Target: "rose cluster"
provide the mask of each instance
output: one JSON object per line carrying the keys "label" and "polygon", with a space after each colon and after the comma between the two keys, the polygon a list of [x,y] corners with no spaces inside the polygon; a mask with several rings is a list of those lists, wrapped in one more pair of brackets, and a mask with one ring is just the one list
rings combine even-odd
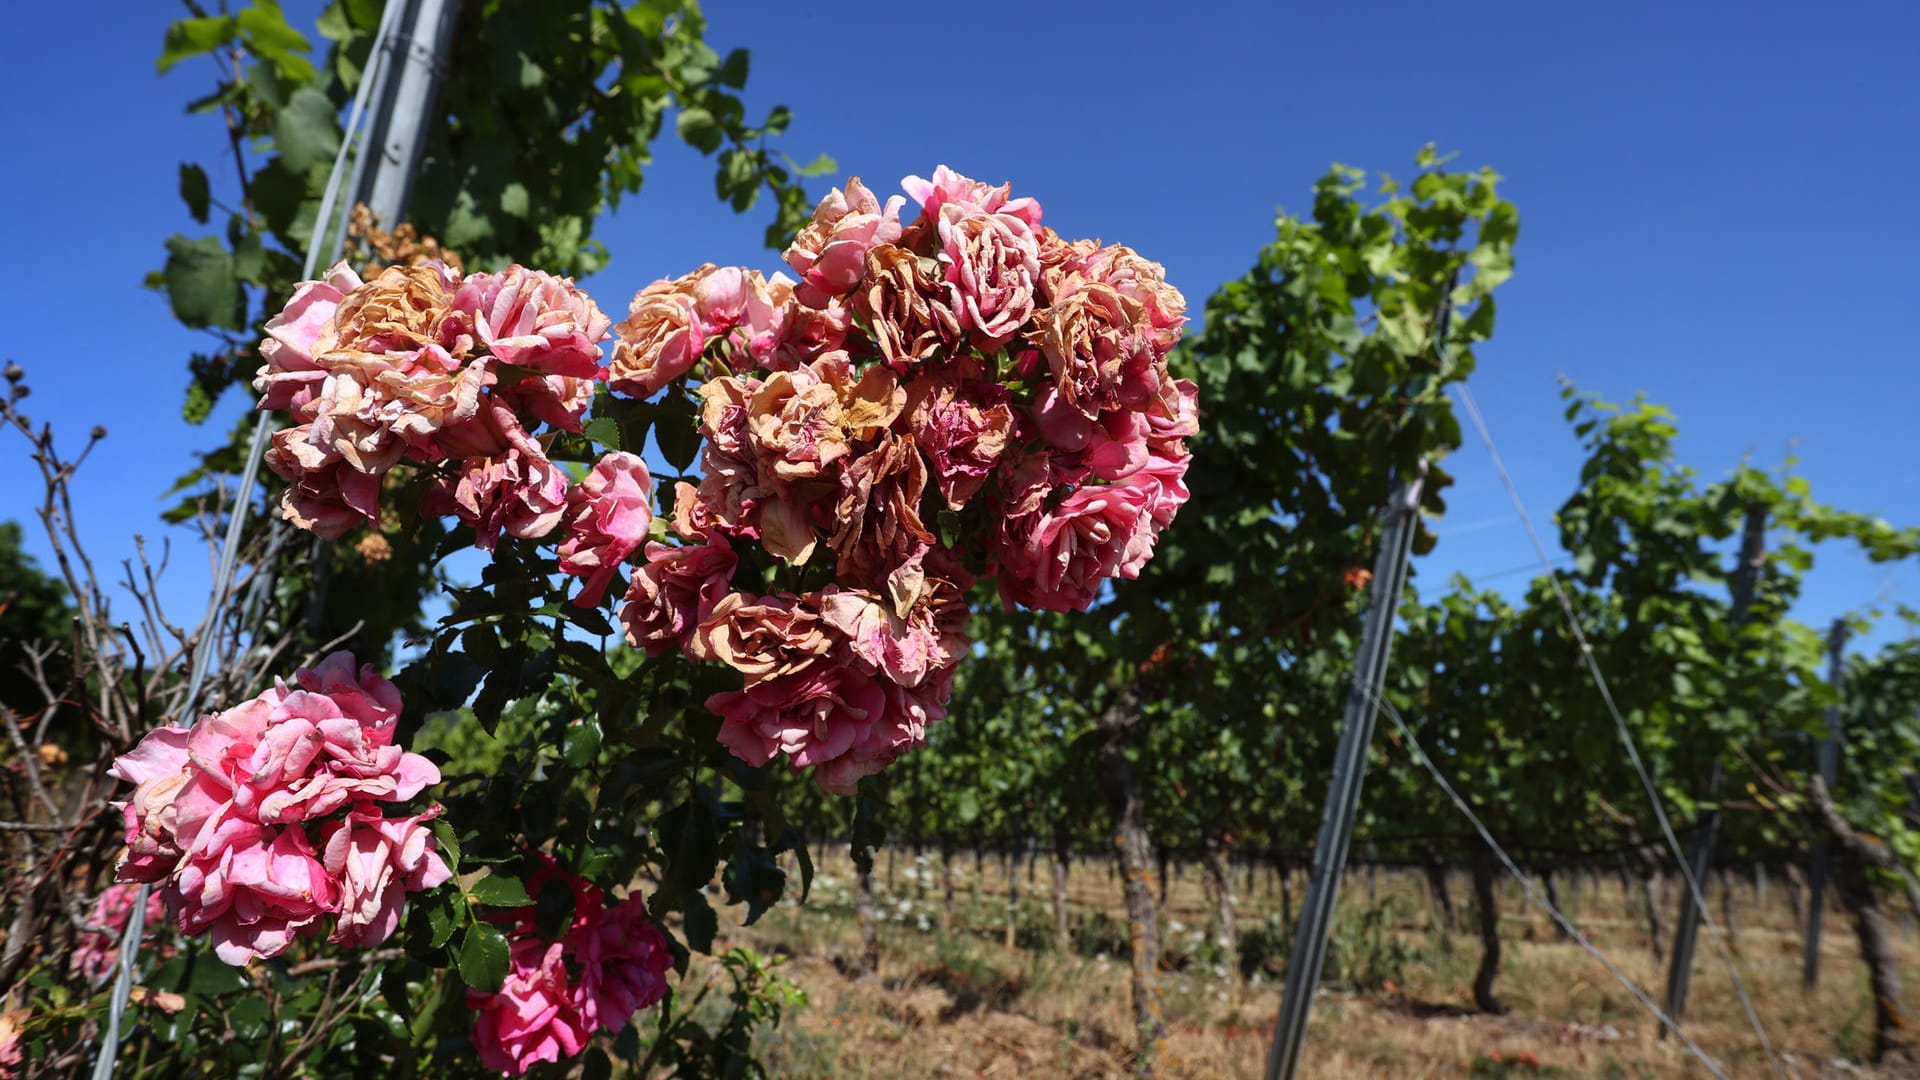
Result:
{"label": "rose cluster", "polygon": [[492,551],[502,533],[526,539],[545,537],[564,523],[568,534],[559,551],[562,571],[588,579],[575,602],[596,606],[622,561],[643,541],[651,518],[650,481],[642,459],[624,452],[607,455],[578,487],[547,455],[547,441],[531,433],[542,426],[578,433],[603,371],[599,362],[610,319],[570,280],[515,265],[499,273],[460,274],[437,260],[389,268],[368,283],[341,262],[322,281],[304,283],[267,329],[257,379],[261,409],[288,409],[297,423],[276,433],[265,460],[290,485],[281,498],[284,517],[325,538],[335,539],[360,522],[378,522],[382,478],[402,460],[427,468],[435,476],[422,512],[455,517],[475,529],[477,547]]}
{"label": "rose cluster", "polygon": [[[98,985],[116,966],[120,935],[134,906],[138,891],[138,884],[112,883],[96,897],[87,920],[91,927],[79,935],[69,962],[70,972]],[[144,923],[149,937],[164,916],[164,905],[160,891],[151,891],[147,898]]]}
{"label": "rose cluster", "polygon": [[532,906],[490,917],[504,924],[509,944],[509,970],[501,989],[493,994],[468,990],[467,1005],[475,1014],[473,1041],[483,1066],[512,1075],[524,1074],[535,1062],[556,1062],[579,1053],[595,1031],[617,1032],[630,1022],[635,1013],[664,999],[673,959],[665,934],[647,915],[638,893],[612,904],[599,888],[564,871],[547,855],[535,855],[541,866],[526,882],[528,894],[538,900],[544,888],[571,891],[573,916],[559,941],[549,941],[538,931]]}
{"label": "rose cluster", "polygon": [[[929,180],[910,176],[902,184],[921,212],[904,224],[900,195],[883,203],[855,179],[826,197],[785,255],[798,280],[711,265],[640,291],[616,333],[608,380],[613,391],[648,396],[693,373],[700,379],[701,482],[676,486],[672,543],[648,543],[620,611],[630,645],[733,666],[745,685],[710,697],[726,746],[754,765],[780,754],[839,794],[923,740],[925,725],[944,716],[955,665],[967,649],[965,592],[979,576],[994,576],[1004,605],[1084,612],[1109,579],[1136,577],[1187,494],[1185,438],[1198,431],[1195,385],[1171,378],[1165,361],[1185,325],[1184,301],[1157,265],[1124,246],[1065,240],[1042,224],[1039,203],[939,168]],[[733,590],[737,540],[752,542],[821,586],[764,595]]]}
{"label": "rose cluster", "polygon": [[185,935],[210,934],[217,956],[233,966],[280,953],[296,938],[320,933],[332,917],[331,943],[368,947],[386,940],[398,927],[406,893],[437,887],[451,876],[426,823],[439,811],[389,818],[380,804],[409,801],[441,778],[432,762],[393,743],[402,704],[397,688],[342,650],[261,695],[227,711],[206,715],[189,729],[159,728],[114,762],[111,774],[137,785],[122,807],[127,849],[116,874],[119,882],[154,883]]}

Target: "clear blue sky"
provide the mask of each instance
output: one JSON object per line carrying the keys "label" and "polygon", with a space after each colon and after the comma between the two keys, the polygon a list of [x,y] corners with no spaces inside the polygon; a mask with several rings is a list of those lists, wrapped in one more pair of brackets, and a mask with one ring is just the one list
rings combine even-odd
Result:
{"label": "clear blue sky", "polygon": [[[1777,467],[1792,441],[1818,498],[1908,524],[1920,522],[1920,459],[1913,446],[1920,228],[1906,198],[1920,189],[1920,16],[1910,4],[1793,5],[1321,4],[1025,4],[984,11],[872,3],[710,5],[710,43],[751,49],[750,105],[790,104],[797,117],[783,145],[802,161],[823,150],[881,192],[940,163],[1037,197],[1060,232],[1123,241],[1163,263],[1194,305],[1249,266],[1279,207],[1307,208],[1310,185],[1334,160],[1405,175],[1423,142],[1501,171],[1523,221],[1516,276],[1500,293],[1500,324],[1472,382],[1529,505],[1542,525],[1574,484],[1580,455],[1560,413],[1556,374],[1617,400],[1642,390],[1678,412],[1683,458],[1711,479],[1745,456]],[[131,534],[164,535],[158,495],[218,433],[179,420],[184,358],[198,343],[140,283],[171,231],[199,232],[174,195],[178,163],[197,159],[220,179],[221,125],[180,108],[209,88],[209,72],[191,64],[162,79],[152,65],[172,5],[123,2],[85,27],[84,56],[39,44],[72,38],[72,10],[33,4],[14,10],[0,56],[10,166],[0,180],[13,255],[0,271],[8,331],[0,352],[29,368],[34,416],[54,420],[72,447],[96,421],[113,432],[79,480],[82,529],[102,565],[131,554]],[[711,261],[775,267],[759,240],[764,214],[736,218],[712,197],[711,167],[690,151],[663,145],[644,192],[598,228],[614,259],[589,285],[612,312],[645,282]],[[1450,464],[1460,478],[1421,582],[1433,590],[1452,569],[1516,588],[1533,556],[1483,453],[1473,441]],[[1879,596],[1920,605],[1920,571],[1878,568],[1835,548],[1822,551],[1799,614],[1816,624]],[[0,517],[29,518],[36,494],[20,439],[0,438]],[[188,550],[169,587],[180,619],[206,588],[205,558]],[[215,422],[232,422],[241,403],[227,400]]]}

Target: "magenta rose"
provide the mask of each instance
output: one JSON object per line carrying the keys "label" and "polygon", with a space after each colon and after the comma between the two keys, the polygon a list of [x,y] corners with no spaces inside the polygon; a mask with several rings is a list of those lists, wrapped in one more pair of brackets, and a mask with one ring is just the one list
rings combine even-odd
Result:
{"label": "magenta rose", "polygon": [[604,1031],[616,1032],[630,1022],[635,1013],[660,1002],[668,991],[667,974],[673,967],[673,958],[663,931],[647,916],[642,898],[635,893],[569,932],[568,941],[571,957],[581,965],[581,977],[578,998],[583,1019]]}
{"label": "magenta rose", "polygon": [[510,1075],[522,1075],[537,1062],[557,1062],[582,1051],[594,1028],[582,1015],[568,980],[563,946],[528,935],[512,942],[509,971],[500,991],[492,994],[468,990],[467,1007],[476,1014],[472,1040],[483,1067]]}

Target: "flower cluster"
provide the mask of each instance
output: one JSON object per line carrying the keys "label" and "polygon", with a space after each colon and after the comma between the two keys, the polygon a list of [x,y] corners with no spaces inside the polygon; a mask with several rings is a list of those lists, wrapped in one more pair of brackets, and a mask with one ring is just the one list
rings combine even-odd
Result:
{"label": "flower cluster", "polygon": [[475,529],[477,546],[490,551],[502,532],[525,538],[544,536],[559,524],[567,508],[568,480],[529,431],[541,424],[577,432],[601,372],[599,344],[611,321],[571,280],[520,267],[464,276],[438,260],[390,268],[366,282],[342,262],[324,280],[304,283],[283,311],[267,323],[255,385],[262,409],[289,410],[297,423],[276,433],[265,461],[290,484],[281,501],[285,517],[327,539],[337,538],[360,521],[377,521],[382,477],[402,460],[434,467],[439,474],[426,511],[457,516]]}
{"label": "flower cluster", "polygon": [[432,762],[393,743],[402,702],[394,685],[341,650],[261,695],[224,712],[206,715],[189,729],[158,728],[114,763],[110,773],[137,786],[122,806],[127,849],[117,872],[119,882],[154,883],[185,934],[210,933],[218,957],[233,966],[281,953],[295,938],[320,933],[331,915],[331,942],[355,946],[378,945],[396,930],[407,893],[437,887],[451,876],[426,823],[439,811],[388,818],[379,804],[408,801],[441,778]]}
{"label": "flower cluster", "polygon": [[[701,483],[677,485],[671,543],[648,544],[620,611],[630,645],[733,666],[745,683],[706,702],[722,718],[721,741],[756,766],[781,755],[840,794],[923,739],[925,725],[944,716],[954,666],[967,649],[965,592],[979,576],[994,576],[1004,605],[1084,612],[1109,579],[1136,577],[1187,494],[1185,438],[1198,431],[1195,385],[1171,378],[1165,361],[1185,325],[1184,301],[1157,265],[1124,246],[1065,240],[1041,224],[1040,204],[942,168],[902,182],[921,213],[903,224],[901,195],[883,202],[855,179],[826,197],[785,255],[798,280],[712,265],[641,290],[616,333],[609,378],[613,390],[645,397],[700,369]],[[762,595],[734,590],[735,541],[752,541],[819,587]]]}
{"label": "flower cluster", "polygon": [[505,924],[509,943],[509,971],[499,992],[467,991],[467,1005],[475,1014],[473,1041],[483,1066],[517,1076],[539,1061],[554,1062],[579,1053],[595,1031],[618,1032],[637,1012],[663,1000],[673,960],[665,934],[647,915],[638,893],[612,904],[599,888],[560,869],[550,857],[538,855],[542,867],[526,881],[528,894],[538,900],[545,888],[571,891],[573,917],[558,942],[548,940],[537,930],[532,906],[493,918]]}
{"label": "flower cluster", "polygon": [[[96,897],[88,917],[90,928],[79,935],[68,964],[71,972],[97,985],[116,967],[120,936],[133,909],[139,888],[137,884],[116,883],[110,885]],[[151,891],[146,900],[144,923],[149,937],[165,915],[161,892]]]}

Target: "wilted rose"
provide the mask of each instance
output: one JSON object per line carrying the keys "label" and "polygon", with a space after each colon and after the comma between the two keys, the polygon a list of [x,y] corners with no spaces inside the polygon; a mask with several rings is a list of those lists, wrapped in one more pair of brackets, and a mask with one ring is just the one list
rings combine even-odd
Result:
{"label": "wilted rose", "polygon": [[795,292],[802,302],[815,307],[825,306],[829,298],[846,294],[860,281],[868,251],[877,245],[893,243],[902,233],[898,214],[905,200],[893,195],[884,206],[854,176],[843,190],[834,188],[817,207],[809,225],[800,231],[785,253],[785,259],[802,278]]}

